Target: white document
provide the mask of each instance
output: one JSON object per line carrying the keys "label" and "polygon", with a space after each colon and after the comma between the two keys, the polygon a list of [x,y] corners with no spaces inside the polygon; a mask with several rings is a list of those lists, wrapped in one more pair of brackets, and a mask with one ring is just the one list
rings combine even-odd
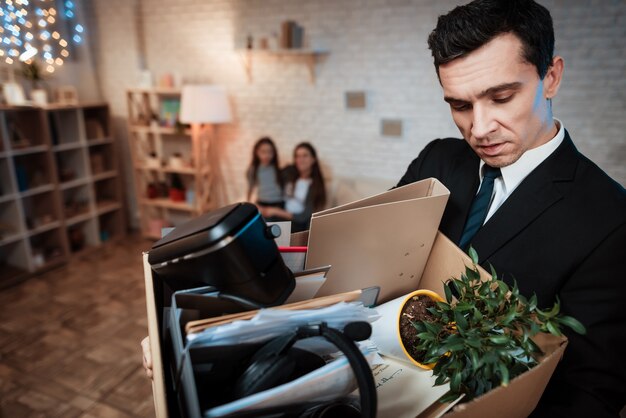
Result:
{"label": "white document", "polygon": [[306,257],[306,252],[280,252],[281,256],[286,266],[294,273],[298,272],[302,272],[304,268]]}
{"label": "white document", "polygon": [[362,306],[362,302],[341,302],[330,306],[316,309],[294,310],[262,309],[250,320],[237,320],[229,323],[208,328],[198,333],[191,333],[186,336],[189,343],[207,346],[237,344],[262,341],[268,340],[272,338],[303,326],[325,322],[332,328],[343,329],[347,323],[358,321],[372,322],[378,318],[376,310]]}
{"label": "white document", "polygon": [[378,401],[377,416],[382,417],[407,418],[414,418],[421,413],[449,390],[449,385],[433,386],[436,378],[432,376],[432,371],[421,369],[409,363],[386,357],[382,357],[383,364],[375,365],[372,371],[375,379]]}
{"label": "white document", "polygon": [[303,271],[295,274],[295,288],[291,294],[284,303],[285,304],[293,303],[313,299],[316,295],[320,288],[326,282],[326,276],[331,266],[322,267],[322,268]]}
{"label": "white document", "polygon": [[[211,409],[205,412],[204,416],[212,418],[219,417],[240,411],[286,405],[304,402],[329,401],[350,393],[356,389],[356,380],[346,357],[342,356],[337,359],[316,370],[290,382]],[[370,364],[380,358],[372,348],[364,348],[360,344],[361,350]]]}

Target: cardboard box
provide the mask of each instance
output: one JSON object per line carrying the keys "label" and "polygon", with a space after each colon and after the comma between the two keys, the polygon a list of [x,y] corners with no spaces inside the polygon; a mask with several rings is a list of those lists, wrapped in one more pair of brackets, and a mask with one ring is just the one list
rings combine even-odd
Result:
{"label": "cardboard box", "polygon": [[[315,214],[312,221],[310,235],[306,232],[292,234],[290,245],[295,246],[309,245],[306,268],[332,264],[331,273],[317,296],[334,294],[375,285],[381,286],[381,303],[419,288],[429,289],[443,295],[443,282],[452,277],[458,277],[472,261],[467,255],[437,230],[449,193],[438,180],[428,179],[363,200]],[[445,418],[488,417],[524,417],[530,414],[538,402],[567,345],[567,339],[542,334],[535,339],[545,353],[538,366],[511,381],[507,387],[500,387],[465,404],[456,405],[452,410],[446,413],[449,406],[435,402],[418,416],[422,418],[433,418],[445,413]],[[157,417],[167,417],[163,371],[158,338],[150,338],[155,365],[153,387]],[[149,327],[151,336],[158,335],[151,270],[144,255]],[[343,249],[350,248],[352,252],[348,257],[341,257]],[[389,274],[379,274],[385,265]],[[490,276],[480,268],[483,278]],[[396,272],[400,262],[402,275]],[[373,239],[366,238],[373,234]],[[377,269],[375,274],[368,274]]]}

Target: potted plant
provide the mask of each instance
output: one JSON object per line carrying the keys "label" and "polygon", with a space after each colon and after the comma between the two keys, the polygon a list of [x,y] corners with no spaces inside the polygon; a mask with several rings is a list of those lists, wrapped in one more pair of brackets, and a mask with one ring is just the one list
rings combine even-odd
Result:
{"label": "potted plant", "polygon": [[[492,267],[490,280],[482,280],[477,267],[478,257],[475,251],[470,247],[469,254],[473,264],[458,278],[453,278],[444,285],[445,301],[436,298],[426,302],[429,306],[421,310],[418,318],[410,306],[418,301],[422,304],[424,296],[407,298],[400,310],[400,319],[405,312],[414,317],[408,319],[413,330],[400,336],[405,352],[416,356],[416,361],[431,366],[436,379],[435,385],[450,384],[450,390],[440,401],[447,402],[457,399],[461,395],[465,395],[464,402],[501,385],[506,387],[510,380],[535,366],[542,351],[532,338],[542,331],[558,336],[562,335],[560,329],[565,325],[578,333],[585,334],[585,328],[578,320],[560,314],[560,305],[558,298],[552,308],[543,310],[537,307],[537,299],[535,295],[528,299],[520,294],[516,283],[511,287],[499,279]],[[399,332],[404,333],[399,323]]]}
{"label": "potted plant", "polygon": [[34,60],[22,64],[22,76],[31,83],[31,89],[30,93],[33,103],[43,106],[47,104],[47,95],[46,91],[42,86],[44,79],[42,69],[39,63]]}

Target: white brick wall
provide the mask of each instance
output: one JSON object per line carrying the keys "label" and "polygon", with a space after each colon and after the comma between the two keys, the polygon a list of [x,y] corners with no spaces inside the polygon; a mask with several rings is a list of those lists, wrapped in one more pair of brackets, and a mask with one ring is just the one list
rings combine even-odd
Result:
{"label": "white brick wall", "polygon": [[[243,195],[244,171],[249,162],[251,145],[261,135],[271,135],[278,143],[283,162],[290,161],[292,146],[304,139],[316,144],[320,156],[336,175],[386,178],[391,186],[427,142],[436,137],[459,135],[443,100],[425,41],[438,16],[461,2],[450,0],[177,0],[83,0],[92,28],[99,35],[93,46],[103,98],[110,102],[115,116],[125,117],[124,89],[134,84],[139,68],[140,56],[136,34],[137,18],[143,21],[147,68],[157,77],[166,72],[179,73],[186,82],[209,82],[226,86],[232,96],[237,120],[235,124],[219,129],[223,150],[223,169],[229,181],[229,194],[232,199]],[[626,2],[622,0],[543,0],[555,19],[557,51],[566,61],[565,80],[554,104],[556,115],[563,120],[579,149],[622,184],[626,184],[626,43]],[[240,57],[235,48],[242,47],[249,33],[256,39],[279,32],[280,21],[293,18],[305,27],[306,38],[312,47],[327,49],[330,54],[316,66],[316,84],[309,84],[307,66],[293,58],[259,57],[253,61],[253,81],[248,83]],[[351,90],[367,91],[368,108],[359,112],[344,109],[344,93]],[[403,119],[405,132],[402,138],[380,137],[380,120],[384,118]]]}

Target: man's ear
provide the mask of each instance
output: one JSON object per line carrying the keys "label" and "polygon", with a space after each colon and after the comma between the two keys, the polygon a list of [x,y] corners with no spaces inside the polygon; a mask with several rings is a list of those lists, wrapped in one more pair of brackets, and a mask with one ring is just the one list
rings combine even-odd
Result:
{"label": "man's ear", "polygon": [[546,74],[543,80],[544,90],[544,97],[547,99],[552,99],[557,95],[559,87],[561,82],[564,69],[564,62],[563,58],[559,56],[555,56],[552,61],[552,65],[548,69]]}

